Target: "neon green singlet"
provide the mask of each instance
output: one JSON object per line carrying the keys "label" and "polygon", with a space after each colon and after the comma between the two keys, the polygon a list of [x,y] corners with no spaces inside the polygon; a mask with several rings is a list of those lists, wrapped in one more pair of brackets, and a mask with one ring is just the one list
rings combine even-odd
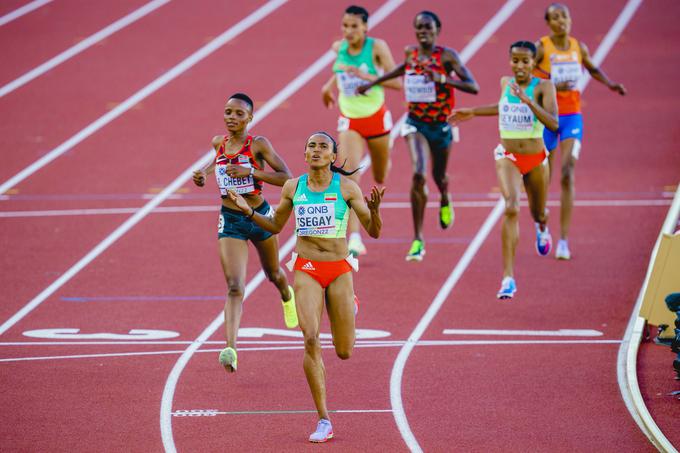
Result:
{"label": "neon green singlet", "polygon": [[340,174],[334,173],[329,187],[325,190],[320,192],[311,191],[307,186],[308,175],[304,174],[299,179],[293,199],[293,207],[295,216],[297,236],[311,236],[323,238],[345,238],[350,211],[342,196]]}
{"label": "neon green singlet", "polygon": [[347,73],[343,70],[343,66],[353,66],[358,68],[362,71],[372,75],[379,75],[373,60],[373,53],[374,39],[366,36],[361,52],[357,55],[349,55],[348,50],[349,45],[346,40],[342,40],[333,69],[336,75],[339,94],[339,107],[342,114],[348,118],[362,118],[369,117],[380,109],[384,103],[384,89],[380,86],[375,86],[362,95],[356,95],[355,91],[357,87],[368,82]]}

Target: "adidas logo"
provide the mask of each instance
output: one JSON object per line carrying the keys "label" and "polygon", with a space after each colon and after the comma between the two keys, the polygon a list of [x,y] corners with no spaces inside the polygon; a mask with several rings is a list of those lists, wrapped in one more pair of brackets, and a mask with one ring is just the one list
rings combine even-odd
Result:
{"label": "adidas logo", "polygon": [[303,270],[309,270],[314,271],[316,270],[312,263],[311,262],[307,262],[300,268]]}
{"label": "adidas logo", "polygon": [[297,197],[296,196],[294,201],[307,201],[307,198],[305,194],[303,193]]}

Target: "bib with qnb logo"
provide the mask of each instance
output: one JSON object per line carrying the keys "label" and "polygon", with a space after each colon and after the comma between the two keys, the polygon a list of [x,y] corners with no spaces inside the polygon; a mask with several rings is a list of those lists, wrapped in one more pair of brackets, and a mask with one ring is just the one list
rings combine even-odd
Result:
{"label": "bib with qnb logo", "polygon": [[293,199],[293,207],[296,225],[296,235],[301,236],[310,236],[328,238],[345,238],[349,215],[349,210],[346,202],[342,197],[340,185],[340,175],[334,172],[331,182],[326,190],[319,192],[310,191],[307,184],[308,175],[301,175]]}
{"label": "bib with qnb logo", "polygon": [[[516,96],[511,92],[510,85],[516,81],[513,77],[506,85],[498,104],[499,129],[501,138],[515,139],[536,138],[542,138],[543,134],[544,126],[535,116],[527,104],[525,104]],[[536,86],[540,83],[540,79],[533,77],[531,81],[524,91],[526,95],[533,100]]]}
{"label": "bib with qnb logo", "polygon": [[256,180],[250,175],[243,177],[232,177],[227,174],[227,165],[229,164],[242,166],[248,168],[252,168],[261,169],[254,157],[251,149],[253,138],[248,135],[242,148],[237,152],[230,155],[226,153],[226,145],[227,137],[225,136],[217,152],[215,163],[215,173],[217,184],[223,197],[227,197],[227,191],[232,190],[237,193],[242,194],[259,194],[262,190],[262,183]]}

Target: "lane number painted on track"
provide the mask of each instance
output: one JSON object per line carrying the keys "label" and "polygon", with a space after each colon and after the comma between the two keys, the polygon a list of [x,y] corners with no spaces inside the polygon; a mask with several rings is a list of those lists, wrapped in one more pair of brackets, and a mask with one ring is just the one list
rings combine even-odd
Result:
{"label": "lane number painted on track", "polygon": [[54,329],[44,329],[32,330],[23,332],[23,335],[28,337],[46,339],[71,340],[91,340],[95,339],[118,340],[158,340],[175,338],[180,335],[178,332],[163,330],[131,329],[128,334],[105,333],[80,333],[80,329],[74,328],[58,328]]}

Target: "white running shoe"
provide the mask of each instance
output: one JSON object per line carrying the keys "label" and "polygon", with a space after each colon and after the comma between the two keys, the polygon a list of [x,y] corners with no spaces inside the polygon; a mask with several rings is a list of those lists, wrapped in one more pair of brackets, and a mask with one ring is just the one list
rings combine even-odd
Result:
{"label": "white running shoe", "polygon": [[514,278],[509,276],[503,278],[500,290],[498,291],[497,296],[498,299],[512,299],[517,290],[516,284]]}
{"label": "white running shoe", "polygon": [[570,260],[571,257],[570,252],[568,245],[568,241],[560,238],[557,245],[555,255],[556,259],[561,260]]}
{"label": "white running shoe", "polygon": [[364,255],[368,252],[366,248],[362,241],[361,237],[357,235],[357,236],[352,235],[352,236],[348,242],[348,248],[351,255],[356,258],[360,255]]}

